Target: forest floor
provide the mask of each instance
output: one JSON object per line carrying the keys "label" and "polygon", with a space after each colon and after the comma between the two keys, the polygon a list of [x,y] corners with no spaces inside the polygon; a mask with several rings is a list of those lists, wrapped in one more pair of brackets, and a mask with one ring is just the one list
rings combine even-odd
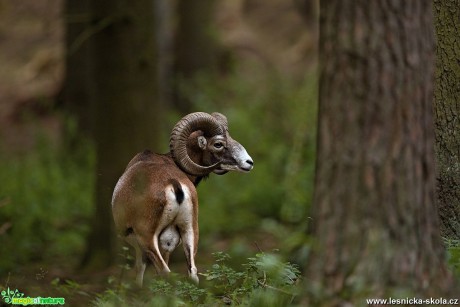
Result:
{"label": "forest floor", "polygon": [[[135,283],[135,271],[133,267],[133,259],[126,255],[135,256],[131,248],[124,256],[120,256],[117,264],[102,271],[82,271],[79,267],[79,257],[71,259],[65,258],[43,259],[32,261],[27,264],[16,267],[5,276],[1,276],[0,283],[1,288],[19,289],[25,296],[36,297],[64,297],[68,306],[87,306],[101,295],[107,291],[117,291],[121,287],[126,287],[135,294],[139,289]],[[279,240],[269,233],[258,231],[254,231],[249,234],[234,235],[240,238],[238,244],[245,246],[244,256],[237,257],[230,262],[238,269],[244,269],[237,264],[246,263],[248,257],[252,257],[260,252],[271,252],[279,246]],[[235,244],[231,238],[220,238],[212,241],[212,247],[200,246],[196,259],[199,273],[204,273],[211,268],[215,260],[211,250],[227,252]],[[170,268],[172,272],[184,277],[188,275],[187,270],[186,260],[181,247],[178,247],[171,256],[170,263]],[[153,279],[158,278],[153,266],[149,265],[144,276],[144,284],[148,284]],[[241,242],[241,238],[245,238],[245,242]],[[205,279],[201,275],[200,279]]]}

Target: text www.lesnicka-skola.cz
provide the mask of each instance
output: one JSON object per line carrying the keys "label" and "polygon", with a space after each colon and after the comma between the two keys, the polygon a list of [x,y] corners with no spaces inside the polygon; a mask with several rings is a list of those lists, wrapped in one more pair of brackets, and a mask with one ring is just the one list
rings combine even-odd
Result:
{"label": "text www.lesnicka-skola.cz", "polygon": [[408,305],[406,304],[413,305],[460,305],[460,299],[436,298],[428,298],[424,299],[420,298],[391,298],[386,299],[382,299],[370,298],[365,300],[368,305]]}

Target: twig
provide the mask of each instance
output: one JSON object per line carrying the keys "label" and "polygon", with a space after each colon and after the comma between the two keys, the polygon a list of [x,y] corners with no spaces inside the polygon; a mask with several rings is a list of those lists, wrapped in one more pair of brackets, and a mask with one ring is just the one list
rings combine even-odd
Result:
{"label": "twig", "polygon": [[8,272],[8,276],[6,281],[5,288],[8,288],[9,287],[9,283],[11,272]]}
{"label": "twig", "polygon": [[261,254],[262,252],[263,254],[263,251],[259,246],[257,242],[258,241],[254,241],[254,244]]}
{"label": "twig", "polygon": [[101,20],[96,24],[92,26],[87,27],[83,32],[81,32],[71,44],[69,48],[69,55],[73,55],[81,46],[81,45],[91,37],[117,21],[126,16],[123,15],[116,15],[112,16],[109,16]]}
{"label": "twig", "polygon": [[267,288],[272,290],[277,291],[284,294],[292,296],[294,294],[292,293],[282,289],[277,288],[261,282],[261,281],[258,280],[258,282],[262,287]]}

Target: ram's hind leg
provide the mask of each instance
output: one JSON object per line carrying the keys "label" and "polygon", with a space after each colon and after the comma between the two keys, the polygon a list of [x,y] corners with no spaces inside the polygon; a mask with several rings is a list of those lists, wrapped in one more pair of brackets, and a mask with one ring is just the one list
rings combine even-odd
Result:
{"label": "ram's hind leg", "polygon": [[131,234],[125,237],[125,241],[135,248],[135,262],[136,280],[137,284],[142,287],[143,282],[143,278],[146,267],[146,264],[144,259],[144,255],[140,246],[134,234]]}
{"label": "ram's hind leg", "polygon": [[198,284],[199,280],[197,273],[197,269],[195,264],[196,246],[197,248],[198,235],[193,229],[192,227],[187,227],[181,230],[180,228],[180,233],[187,262],[188,266],[189,277]]}

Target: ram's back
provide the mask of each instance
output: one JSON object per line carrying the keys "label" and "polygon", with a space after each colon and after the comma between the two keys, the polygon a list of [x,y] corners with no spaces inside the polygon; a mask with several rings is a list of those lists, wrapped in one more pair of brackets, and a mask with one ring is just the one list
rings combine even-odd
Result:
{"label": "ram's back", "polygon": [[[175,182],[186,185],[191,193],[191,197],[197,199],[196,191],[193,185],[187,176],[178,168],[170,157],[146,151],[137,155],[130,161],[124,173],[120,178],[115,188],[112,199],[112,209],[117,232],[122,236],[127,235],[131,232],[141,233],[146,235],[151,233],[155,230],[166,203],[165,189],[170,185],[174,188]],[[177,196],[180,198],[180,191]]]}

